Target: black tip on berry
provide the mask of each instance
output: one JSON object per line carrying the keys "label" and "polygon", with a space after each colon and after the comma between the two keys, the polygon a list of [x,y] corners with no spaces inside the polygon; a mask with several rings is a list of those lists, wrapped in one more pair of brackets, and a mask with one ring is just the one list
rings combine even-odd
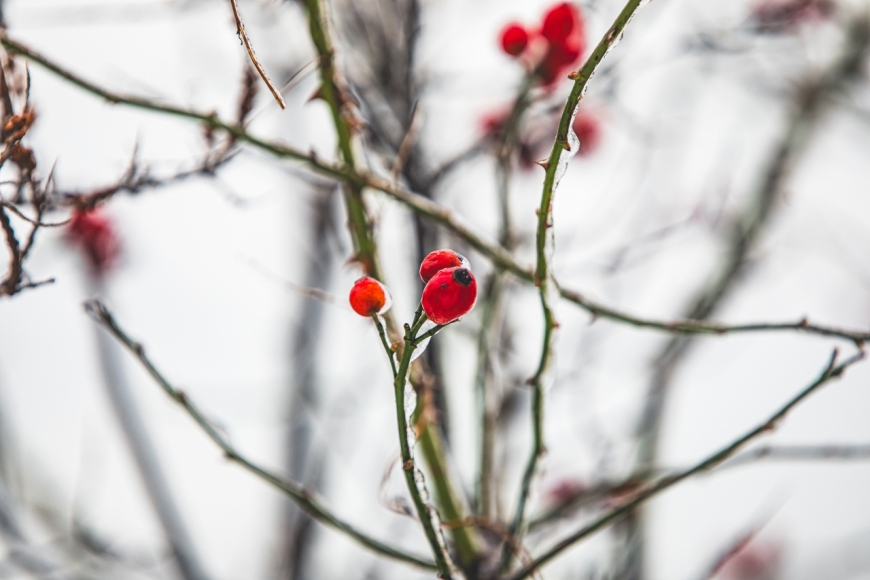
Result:
{"label": "black tip on berry", "polygon": [[463,286],[468,286],[473,282],[473,278],[469,270],[465,268],[458,268],[452,272],[452,276],[455,281]]}

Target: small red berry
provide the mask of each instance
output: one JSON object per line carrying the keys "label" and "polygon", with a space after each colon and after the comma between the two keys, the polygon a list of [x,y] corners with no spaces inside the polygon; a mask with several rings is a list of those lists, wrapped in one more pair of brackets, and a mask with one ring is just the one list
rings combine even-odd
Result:
{"label": "small red berry", "polygon": [[72,213],[70,220],[66,227],[65,234],[68,240],[82,249],[93,275],[102,276],[115,264],[120,254],[121,245],[116,231],[110,220],[106,216],[94,209],[86,211],[76,208]]}
{"label": "small red berry", "polygon": [[579,111],[575,118],[572,127],[580,142],[578,153],[581,156],[587,156],[592,154],[597,148],[600,142],[601,136],[601,126],[597,117],[585,111]]}
{"label": "small red berry", "polygon": [[362,316],[371,316],[384,313],[390,308],[392,300],[389,292],[385,286],[375,279],[368,277],[362,277],[355,282],[349,294],[349,301],[351,306],[354,311]]}
{"label": "small red berry", "polygon": [[429,253],[424,259],[421,264],[419,272],[422,281],[426,283],[439,271],[447,268],[464,267],[468,267],[468,262],[465,257],[449,249],[441,249]]}
{"label": "small red berry", "polygon": [[503,51],[509,55],[514,57],[518,56],[524,52],[528,44],[529,39],[529,35],[526,29],[521,25],[517,23],[511,23],[504,28],[501,34],[501,44]]}
{"label": "small red berry", "polygon": [[545,14],[541,30],[541,35],[552,43],[557,43],[564,40],[580,27],[581,23],[581,16],[577,8],[572,4],[565,2],[553,7]]}
{"label": "small red berry", "polygon": [[834,14],[835,6],[831,0],[760,0],[753,9],[752,16],[761,32],[774,33],[781,33],[792,32],[804,23],[822,20]]}
{"label": "small red berry", "polygon": [[443,325],[454,321],[466,314],[472,309],[476,301],[477,293],[477,286],[475,278],[469,269],[464,267],[441,269],[428,282],[423,291],[421,303],[424,311],[429,319],[436,324]]}

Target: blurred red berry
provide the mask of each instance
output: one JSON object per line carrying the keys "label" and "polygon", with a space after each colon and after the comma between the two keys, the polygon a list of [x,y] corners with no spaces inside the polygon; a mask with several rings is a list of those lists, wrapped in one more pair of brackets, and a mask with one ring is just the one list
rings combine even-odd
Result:
{"label": "blurred red berry", "polygon": [[781,565],[782,555],[780,547],[775,544],[751,543],[738,551],[724,564],[718,577],[733,580],[775,580],[779,575]]}
{"label": "blurred red berry", "polygon": [[450,249],[441,249],[429,253],[424,259],[421,264],[419,272],[422,281],[426,283],[439,271],[447,268],[464,267],[468,267],[468,262],[466,258]]}
{"label": "blurred red berry", "polygon": [[580,27],[581,21],[581,17],[578,9],[573,5],[567,2],[563,2],[553,7],[545,14],[542,25],[541,32],[542,36],[552,43],[559,43],[567,38]]}
{"label": "blurred red berry", "polygon": [[362,277],[355,282],[349,294],[349,301],[351,306],[354,311],[362,316],[372,316],[386,312],[390,308],[392,301],[390,294],[386,287],[378,281],[369,277]]}
{"label": "blurred red berry", "polygon": [[512,23],[503,29],[501,36],[502,49],[508,54],[516,57],[525,53],[529,66],[534,66],[544,87],[551,87],[572,68],[577,64],[586,47],[583,17],[577,6],[566,1],[552,6],[545,14],[539,31],[530,30],[517,23]]}
{"label": "blurred red berry", "polygon": [[761,0],[753,7],[752,18],[756,23],[761,31],[771,33],[790,32],[803,23],[821,20],[831,15],[834,10],[834,3],[830,0]]}
{"label": "blurred red berry", "polygon": [[588,491],[588,486],[581,481],[574,479],[566,479],[558,482],[546,491],[546,496],[550,503],[557,505],[568,503],[584,492]]}
{"label": "blurred red berry", "polygon": [[526,29],[521,25],[517,23],[511,23],[504,28],[501,34],[501,45],[504,52],[511,56],[516,57],[523,53],[528,45],[529,35]]}
{"label": "blurred red berry", "polygon": [[81,210],[77,208],[73,210],[70,220],[66,227],[65,234],[70,242],[80,247],[84,254],[93,275],[101,276],[107,273],[116,262],[120,254],[120,243],[119,238],[112,224],[108,218],[97,210]]}
{"label": "blurred red berry", "polygon": [[468,313],[474,306],[477,296],[477,286],[475,278],[468,268],[460,267],[440,270],[427,282],[422,295],[422,306],[429,320],[440,325],[447,324],[456,320]]}
{"label": "blurred red berry", "polygon": [[494,140],[498,139],[503,131],[509,115],[509,111],[503,109],[502,111],[486,113],[480,120],[480,124],[484,138]]}
{"label": "blurred red berry", "polygon": [[598,147],[601,137],[601,126],[598,118],[587,111],[580,110],[576,116],[572,126],[574,131],[580,142],[578,154],[582,156],[587,156],[592,154]]}
{"label": "blurred red berry", "polygon": [[547,49],[539,68],[541,77],[544,85],[552,85],[566,75],[568,71],[576,65],[586,48],[586,42],[582,18],[578,9],[571,4],[563,3],[552,8],[545,16],[541,34],[547,41]]}

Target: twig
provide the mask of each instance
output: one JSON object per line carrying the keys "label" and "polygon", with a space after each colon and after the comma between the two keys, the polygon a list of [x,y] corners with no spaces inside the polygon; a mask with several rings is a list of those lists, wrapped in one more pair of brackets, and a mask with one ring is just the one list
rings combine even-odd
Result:
{"label": "twig", "polygon": [[411,112],[411,120],[407,130],[398,148],[391,170],[391,176],[394,181],[398,181],[399,177],[402,173],[406,163],[415,146],[422,121],[422,116],[418,107],[418,103],[415,103]]}
{"label": "twig", "polygon": [[863,359],[866,353],[862,350],[840,364],[836,364],[837,354],[835,350],[824,370],[816,380],[801,391],[765,421],[732,442],[686,470],[664,477],[640,490],[632,499],[605,514],[558,543],[541,555],[530,565],[509,576],[506,580],[522,580],[575,543],[591,535],[624,516],[642,504],[663,491],[683,481],[720,465],[751,441],[775,429],[793,408],[822,386],[833,379],[840,377],[847,368]]}
{"label": "twig", "polygon": [[719,469],[743,466],[752,463],[763,461],[853,461],[870,460],[870,445],[866,444],[849,445],[845,444],[833,444],[829,445],[774,445],[762,446],[751,449],[737,455],[722,465]]}
{"label": "twig", "polygon": [[280,276],[252,257],[240,257],[247,265],[260,274],[272,281],[280,284],[290,291],[301,296],[322,302],[329,305],[337,306],[339,302],[334,295],[322,289],[298,284]]}
{"label": "twig", "polygon": [[[442,522],[442,527],[449,529],[454,529],[460,527],[476,527],[487,530],[500,538],[503,542],[509,546],[517,558],[522,564],[527,565],[531,564],[533,560],[530,554],[521,541],[510,535],[509,530],[501,523],[482,517],[471,517],[463,520],[451,521]],[[533,572],[533,578],[538,578],[539,574]]]}
{"label": "twig", "polygon": [[70,221],[70,219],[63,220],[59,222],[44,222],[31,218],[19,210],[15,205],[10,202],[0,200],[0,205],[1,205],[20,218],[32,225],[38,227],[61,227],[67,225]]}
{"label": "twig", "polygon": [[[533,441],[532,450],[525,469],[513,522],[510,529],[512,534],[521,539],[525,531],[525,509],[539,460],[545,452],[543,433],[544,381],[551,367],[557,323],[554,312],[553,300],[558,287],[552,274],[550,261],[553,245],[553,200],[558,181],[565,169],[562,165],[561,156],[566,150],[570,151],[572,146],[569,136],[573,136],[571,125],[588,83],[612,45],[620,38],[626,26],[641,5],[641,0],[629,0],[579,71],[571,74],[574,84],[563,110],[556,136],[545,170],[545,175],[538,215],[536,234],[536,264],[533,283],[538,286],[544,321],[544,333],[540,359],[537,369],[529,382],[532,389],[532,409]],[[510,561],[503,557],[502,569],[506,568]],[[573,146],[577,146],[576,137]]]}
{"label": "twig", "polygon": [[[99,359],[105,385],[114,411],[146,489],[149,498],[165,534],[181,574],[185,580],[205,580],[209,577],[204,568],[190,536],[188,528],[178,508],[174,494],[166,478],[151,437],[140,413],[127,378],[123,371],[119,347],[100,326],[92,326],[96,333]],[[92,290],[100,291],[99,281]]]}
{"label": "twig", "polygon": [[237,32],[243,42],[252,63],[277,102],[282,109],[286,109],[286,104],[280,92],[276,89],[256,56],[252,45],[247,35],[237,4],[237,0],[230,0],[230,2],[237,27]]}
{"label": "twig", "polygon": [[172,386],[145,354],[143,347],[127,335],[119,326],[112,315],[102,303],[96,300],[92,300],[85,303],[86,312],[102,325],[132,353],[168,396],[184,408],[191,417],[205,433],[224,453],[227,459],[235,462],[279,489],[296,501],[305,511],[315,519],[346,534],[364,546],[382,555],[420,567],[428,569],[435,569],[434,563],[421,557],[391,546],[369,536],[336,516],[317,499],[314,492],[295,482],[284,478],[256,465],[240,454],[224,435],[219,432],[185,393]]}
{"label": "twig", "polygon": [[[416,466],[409,440],[409,429],[405,406],[405,395],[412,354],[422,338],[415,335],[424,317],[419,316],[413,327],[405,325],[404,347],[400,364],[394,378],[395,402],[403,473],[419,519],[434,556],[439,576],[449,580],[456,577],[456,571],[435,523],[438,519],[438,515],[423,497],[424,489],[420,488],[425,485],[423,475]],[[393,359],[392,352],[387,344],[380,321],[376,320],[385,348],[392,364]]]}
{"label": "twig", "polygon": [[[343,165],[326,162],[310,154],[283,144],[264,140],[249,133],[242,127],[224,122],[215,113],[207,113],[157,103],[148,99],[111,92],[84,79],[29,49],[0,32],[0,43],[11,52],[22,55],[39,64],[76,86],[110,102],[194,120],[234,136],[239,140],[281,158],[292,159],[303,163],[311,170],[325,176],[378,190],[443,227],[467,243],[497,267],[510,273],[523,282],[534,283],[534,271],[520,263],[506,250],[477,233],[447,208],[429,199],[398,187],[390,181],[364,170],[352,170]],[[824,336],[836,337],[860,343],[870,341],[870,330],[855,330],[815,324],[803,319],[796,322],[770,323],[766,322],[730,325],[717,322],[688,320],[667,320],[641,317],[606,305],[586,297],[580,292],[559,286],[559,292],[562,297],[587,311],[595,318],[602,318],[640,328],[646,328],[674,334],[706,334],[711,335],[763,331],[798,331]]]}
{"label": "twig", "polygon": [[9,218],[3,206],[0,206],[0,227],[3,231],[9,253],[9,262],[8,271],[6,276],[0,285],[0,296],[9,296],[13,295],[19,291],[22,277],[22,271],[21,252],[19,243],[16,237]]}
{"label": "twig", "polygon": [[[826,445],[767,445],[757,447],[738,453],[715,468],[714,474],[729,469],[768,461],[777,462],[847,461],[870,461],[870,444],[828,444]],[[566,517],[573,511],[587,505],[605,500],[632,494],[654,478],[678,472],[674,469],[666,470],[662,469],[644,473],[639,473],[621,481],[605,481],[581,490],[566,498],[557,505],[536,516],[530,521],[529,528],[535,530],[555,520]]]}
{"label": "twig", "polygon": [[395,353],[388,341],[384,327],[384,326],[381,322],[379,315],[375,314],[372,318],[377,328],[380,339],[387,355],[389,359],[394,380],[397,376],[398,371],[396,365]]}

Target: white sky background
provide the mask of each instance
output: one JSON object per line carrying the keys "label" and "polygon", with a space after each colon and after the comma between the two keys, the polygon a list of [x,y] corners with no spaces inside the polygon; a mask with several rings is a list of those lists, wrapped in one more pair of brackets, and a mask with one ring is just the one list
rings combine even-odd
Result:
{"label": "white sky background", "polygon": [[[618,63],[617,101],[601,91],[611,78],[593,78],[588,98],[605,117],[603,147],[591,158],[573,161],[555,203],[559,281],[614,306],[653,317],[674,316],[715,263],[718,234],[710,219],[723,198],[725,215],[739,210],[783,125],[787,90],[801,72],[822,67],[839,48],[839,36],[831,24],[788,38],[746,42],[745,54],[698,55],[685,48],[697,32],[730,34],[746,20],[747,3],[731,0],[655,0],[636,17],[608,62]],[[289,377],[289,336],[306,302],[248,265],[250,258],[289,281],[302,282],[310,189],[284,164],[248,148],[213,181],[201,180],[112,200],[107,209],[123,235],[125,262],[110,281],[109,301],[119,320],[167,375],[223,424],[239,449],[261,462],[282,470],[282,433]],[[161,550],[162,539],[101,386],[91,323],[80,307],[86,295],[81,263],[56,231],[43,231],[29,266],[35,278],[57,277],[56,284],[0,301],[0,402],[23,464],[23,492],[35,502],[52,502],[69,516],[76,505],[89,525],[125,549]],[[870,163],[866,90],[827,117],[790,181],[788,196],[755,254],[756,265],[715,318],[733,322],[800,319],[858,328],[870,327]],[[681,485],[651,503],[653,580],[692,580],[727,542],[763,518],[771,517],[760,538],[785,547],[787,579],[870,579],[870,464],[819,463],[744,467]],[[10,36],[104,86],[233,116],[244,58],[226,2],[9,0],[6,5]],[[380,475],[397,450],[388,369],[372,326],[344,307],[344,297],[358,271],[343,267],[330,289],[341,305],[328,309],[320,369],[324,388],[320,435],[328,452],[326,498],[335,511],[378,536],[426,553],[417,525],[378,505]],[[283,499],[265,484],[228,463],[128,356],[126,369],[203,559],[216,580],[272,577],[278,553]],[[700,338],[673,385],[664,440],[666,463],[680,466],[697,460],[761,421],[821,372],[836,341],[786,333]],[[549,397],[544,488],[566,478],[589,478],[596,470],[602,437],[621,445],[637,413],[649,362],[663,336],[598,320],[565,303],[559,305],[558,380]],[[422,138],[436,164],[474,142],[482,113],[508,103],[521,71],[497,50],[497,32],[508,19],[537,20],[548,2],[431,0],[424,3],[421,67],[429,81]],[[122,174],[137,141],[141,160],[166,173],[195,160],[203,149],[200,127],[191,123],[103,103],[34,66],[32,98],[40,118],[29,137],[43,171],[56,160],[56,178],[65,189],[111,184]],[[864,363],[805,402],[767,442],[870,443],[870,365]],[[275,1],[241,2],[248,30],[266,69],[279,78],[312,59],[299,9]],[[323,104],[303,104],[315,87],[310,77],[288,96],[288,110],[280,111],[262,86],[251,131],[330,156],[334,141]],[[472,375],[477,318],[471,316],[445,334],[456,462],[470,487],[474,463]],[[381,246],[399,320],[408,319],[416,302],[408,212],[374,193],[370,205],[379,214]],[[374,564],[376,577],[417,578],[407,567],[377,560],[337,533],[318,526],[317,578],[363,578]],[[480,160],[449,178],[439,198],[490,235],[494,230],[492,163]],[[517,332],[517,368],[532,372],[542,323],[532,288],[516,286],[510,301]],[[521,232],[532,233],[542,171],[519,174],[514,185],[514,213]],[[589,15],[590,44],[602,35],[622,1],[598,0]],[[607,270],[615,251],[645,235],[695,218],[657,242],[636,245],[616,273]],[[602,548],[601,538],[544,571],[548,579],[577,577],[579,554]],[[512,454],[525,458],[529,430],[514,434]],[[473,267],[482,275],[486,262],[472,254]],[[831,547],[857,546],[847,557]],[[531,262],[529,246],[519,256]]]}

